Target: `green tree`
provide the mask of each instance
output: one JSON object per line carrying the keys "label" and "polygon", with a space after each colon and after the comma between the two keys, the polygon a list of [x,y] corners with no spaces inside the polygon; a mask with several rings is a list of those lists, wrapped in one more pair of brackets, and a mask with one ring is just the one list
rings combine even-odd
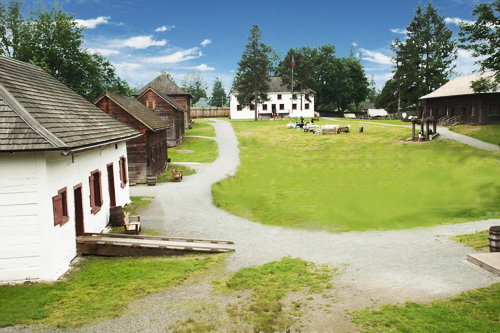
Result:
{"label": "green tree", "polygon": [[198,102],[202,98],[207,98],[206,90],[208,86],[204,79],[204,78],[200,71],[193,70],[185,75],[183,80],[181,84],[183,89],[194,97],[191,100],[191,106]]}
{"label": "green tree", "polygon": [[429,2],[424,8],[419,4],[415,11],[414,16],[408,27],[406,27],[407,37],[406,41],[402,42],[397,39],[392,45],[396,54],[394,61],[396,65],[394,75],[399,84],[401,98],[417,104],[418,98],[433,91],[449,81],[455,67],[452,62],[457,58],[456,43],[452,37],[452,30],[447,27],[444,15],[439,15],[438,9]]}
{"label": "green tree", "polygon": [[3,13],[0,30],[2,34],[1,50],[6,55],[25,62],[40,66],[50,74],[90,101],[95,100],[103,91],[108,91],[123,95],[130,95],[132,91],[126,82],[118,77],[114,67],[108,59],[97,53],[90,52],[82,48],[84,28],[77,25],[73,15],[68,14],[55,4],[48,11],[41,1],[32,9],[28,10],[27,19],[20,15],[22,2],[11,0],[7,5],[7,14]]}
{"label": "green tree", "polygon": [[233,84],[237,94],[238,103],[244,107],[253,105],[255,113],[256,122],[258,118],[258,105],[268,100],[267,92],[269,91],[269,79],[268,75],[271,70],[271,62],[269,58],[270,48],[262,42],[263,35],[258,26],[254,24],[250,30],[250,34],[247,39],[248,43],[245,47],[241,60],[238,63],[238,69]]}
{"label": "green tree", "polygon": [[338,67],[340,63],[339,59],[335,56],[336,50],[332,44],[325,44],[318,46],[317,51],[315,65],[315,77],[314,75],[315,84],[310,88],[316,91],[315,98],[315,105],[317,110],[334,110],[335,108],[336,93],[338,88],[340,79],[337,75]]}
{"label": "green tree", "polygon": [[221,81],[216,77],[214,81],[211,98],[210,99],[210,105],[213,106],[218,107],[222,107],[226,102],[226,93],[224,89]]}
{"label": "green tree", "polygon": [[500,45],[500,0],[497,0],[491,3],[484,3],[475,5],[471,15],[477,19],[472,23],[461,22],[460,26],[459,37],[460,47],[466,50],[472,51],[472,56],[476,58],[483,57],[483,59],[475,62],[481,66],[480,71],[496,71],[494,81],[482,78],[472,83],[472,87],[475,92],[485,92],[499,89],[500,82],[500,57],[499,53]]}
{"label": "green tree", "polygon": [[[306,46],[302,46],[288,51],[282,62],[282,82],[292,91],[300,93],[301,101],[300,105],[303,105],[303,95],[305,90],[314,88],[315,82],[314,78],[317,50]],[[292,71],[292,58],[295,64]],[[293,81],[292,78],[292,72],[293,74]]]}
{"label": "green tree", "polygon": [[376,86],[374,75],[373,75],[370,77],[368,90],[368,95],[367,99],[369,103],[374,103],[379,93],[380,93]]}
{"label": "green tree", "polygon": [[5,4],[2,1],[0,4],[0,55],[11,57],[12,55],[12,47],[18,44],[19,40],[19,30],[24,21],[21,12],[23,5],[23,0],[12,0]]}
{"label": "green tree", "polygon": [[387,81],[381,91],[378,95],[375,100],[375,108],[382,108],[388,111],[394,112],[399,111],[398,100],[399,96],[398,95],[398,90],[399,84],[396,79],[392,78]]}
{"label": "green tree", "polygon": [[282,51],[278,51],[275,46],[271,45],[270,47],[269,45],[269,56],[271,64],[270,69],[269,76],[281,76],[283,62],[282,61]]}

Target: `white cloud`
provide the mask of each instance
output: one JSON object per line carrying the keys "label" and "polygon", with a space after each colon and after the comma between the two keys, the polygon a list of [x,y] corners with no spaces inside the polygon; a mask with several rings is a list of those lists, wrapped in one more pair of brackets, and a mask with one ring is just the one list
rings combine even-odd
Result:
{"label": "white cloud", "polygon": [[206,39],[200,44],[204,47],[208,46],[207,45],[212,43],[211,40],[207,39]]}
{"label": "white cloud", "polygon": [[93,19],[84,20],[82,19],[75,19],[75,21],[78,25],[83,26],[89,29],[93,29],[97,27],[97,25],[102,24],[109,24],[108,19],[110,19],[110,17],[108,16],[100,16],[100,17]]}
{"label": "white cloud", "polygon": [[143,49],[147,48],[151,46],[163,46],[167,44],[166,40],[153,40],[151,36],[139,36],[135,37],[132,37],[128,39],[122,40],[113,40],[109,42],[116,47],[129,47],[137,49]]}
{"label": "white cloud", "polygon": [[366,61],[384,65],[390,65],[392,64],[391,60],[392,58],[383,54],[384,53],[371,51],[364,49],[361,48],[360,50],[362,53],[362,59]]}
{"label": "white cloud", "polygon": [[391,29],[390,31],[394,33],[401,34],[402,34],[406,35],[407,33],[406,29]]}
{"label": "white cloud", "polygon": [[455,72],[457,72],[458,76],[467,75],[471,74],[475,71],[478,71],[481,66],[474,63],[479,60],[483,60],[485,57],[474,58],[470,52],[466,50],[459,49],[457,53],[457,58],[454,62],[455,66],[456,64]]}
{"label": "white cloud", "polygon": [[468,24],[473,23],[472,21],[459,19],[460,18],[445,18],[445,22],[448,24],[454,24],[458,26],[461,23],[466,23]]}
{"label": "white cloud", "polygon": [[104,56],[116,55],[120,54],[120,51],[116,50],[106,49],[102,49],[98,48],[96,49],[87,49],[92,53],[98,53]]}
{"label": "white cloud", "polygon": [[116,63],[114,64],[116,68],[123,71],[124,70],[131,70],[138,69],[143,67],[142,65],[137,63],[122,62],[120,63]]}
{"label": "white cloud", "polygon": [[205,64],[200,64],[202,65],[191,67],[185,67],[188,69],[193,69],[201,71],[214,71],[215,69],[214,67],[210,67]]}
{"label": "white cloud", "polygon": [[149,62],[156,62],[164,64],[168,64],[177,63],[197,58],[201,57],[203,55],[201,51],[200,51],[198,47],[196,47],[186,50],[181,50],[169,55],[158,57],[150,58],[146,60]]}
{"label": "white cloud", "polygon": [[160,32],[169,31],[175,28],[175,25],[169,26],[165,26],[165,25],[163,26],[156,29],[155,28],[155,32]]}

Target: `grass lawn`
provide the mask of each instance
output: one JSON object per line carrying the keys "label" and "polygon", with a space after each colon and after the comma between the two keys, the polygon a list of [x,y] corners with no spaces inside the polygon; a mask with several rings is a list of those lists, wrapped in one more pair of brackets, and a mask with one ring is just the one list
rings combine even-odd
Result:
{"label": "grass lawn", "polygon": [[214,161],[218,156],[218,146],[216,142],[211,139],[200,138],[186,137],[188,138],[183,138],[183,142],[177,147],[168,149],[168,156],[173,163],[178,162],[187,162],[210,163]]}
{"label": "grass lawn", "polygon": [[[235,177],[224,180],[213,186],[214,204],[236,215],[267,224],[340,232],[356,230],[379,230],[407,228],[468,221],[482,219],[485,212],[500,212],[500,154],[484,151],[450,140],[427,142],[406,143],[401,140],[411,137],[411,128],[404,128],[364,124],[365,133],[357,133],[357,123],[351,122],[352,133],[317,135],[287,129],[284,122],[231,121],[242,149],[240,155],[241,164]],[[341,123],[322,119],[318,124]]]}
{"label": "grass lawn", "polygon": [[466,292],[459,295],[450,300],[441,300],[426,304],[421,304],[409,302],[402,306],[386,305],[379,310],[369,310],[357,311],[353,313],[354,322],[363,325],[364,332],[444,332],[500,332],[500,283],[491,286]]}
{"label": "grass lawn", "polygon": [[463,244],[470,247],[474,248],[474,249],[479,251],[486,247],[489,247],[489,239],[488,241],[489,234],[489,230],[486,230],[482,231],[471,234],[460,235],[451,237],[450,238],[455,241]]}
{"label": "grass lawn", "polygon": [[450,127],[450,130],[455,132],[469,136],[482,141],[497,145],[500,143],[500,125],[488,125],[480,126],[460,125]]}
{"label": "grass lawn", "polygon": [[26,324],[41,323],[62,328],[72,328],[99,321],[106,318],[118,317],[124,313],[129,303],[138,297],[157,292],[180,284],[190,276],[204,270],[225,257],[212,255],[203,260],[185,260],[179,261],[173,260],[169,261],[146,258],[110,258],[98,257],[90,258],[78,264],[75,270],[69,274],[66,280],[53,283],[27,283],[23,285],[0,285],[0,327],[10,326],[18,324]]}
{"label": "grass lawn", "polygon": [[213,123],[213,121],[208,119],[202,118],[198,118],[200,119],[194,119],[194,123],[192,125],[192,129],[188,129],[185,131],[185,135],[188,136],[199,136],[212,137],[216,137],[215,130],[213,126],[208,123]]}
{"label": "grass lawn", "polygon": [[196,173],[196,170],[193,169],[185,166],[172,164],[169,164],[166,170],[158,176],[157,181],[157,183],[173,182],[172,173],[173,169],[175,169],[178,171],[183,171],[183,175],[186,176],[191,175]]}

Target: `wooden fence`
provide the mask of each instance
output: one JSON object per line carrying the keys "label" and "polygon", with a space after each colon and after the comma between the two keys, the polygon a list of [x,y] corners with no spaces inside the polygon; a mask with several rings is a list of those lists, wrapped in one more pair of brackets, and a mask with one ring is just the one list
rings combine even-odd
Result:
{"label": "wooden fence", "polygon": [[190,114],[192,119],[199,118],[203,118],[224,117],[229,117],[230,115],[230,108],[228,107],[208,107],[206,108],[191,108]]}

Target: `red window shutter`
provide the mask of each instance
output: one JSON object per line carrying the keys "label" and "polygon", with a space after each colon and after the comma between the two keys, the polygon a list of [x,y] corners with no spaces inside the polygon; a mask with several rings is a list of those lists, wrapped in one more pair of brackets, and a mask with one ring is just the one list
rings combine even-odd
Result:
{"label": "red window shutter", "polygon": [[95,200],[94,183],[94,175],[91,175],[89,178],[90,196],[90,205],[92,209],[93,211],[95,207]]}
{"label": "red window shutter", "polygon": [[99,188],[100,202],[99,207],[102,207],[103,203],[102,188],[102,174],[99,170],[99,185],[98,183]]}
{"label": "red window shutter", "polygon": [[60,194],[53,197],[53,203],[54,221],[54,225],[60,224],[63,220],[63,206],[62,197]]}
{"label": "red window shutter", "polygon": [[122,158],[123,170],[123,176],[124,174],[123,181],[124,185],[127,184],[128,179],[127,174],[127,169],[126,158],[124,157]]}

